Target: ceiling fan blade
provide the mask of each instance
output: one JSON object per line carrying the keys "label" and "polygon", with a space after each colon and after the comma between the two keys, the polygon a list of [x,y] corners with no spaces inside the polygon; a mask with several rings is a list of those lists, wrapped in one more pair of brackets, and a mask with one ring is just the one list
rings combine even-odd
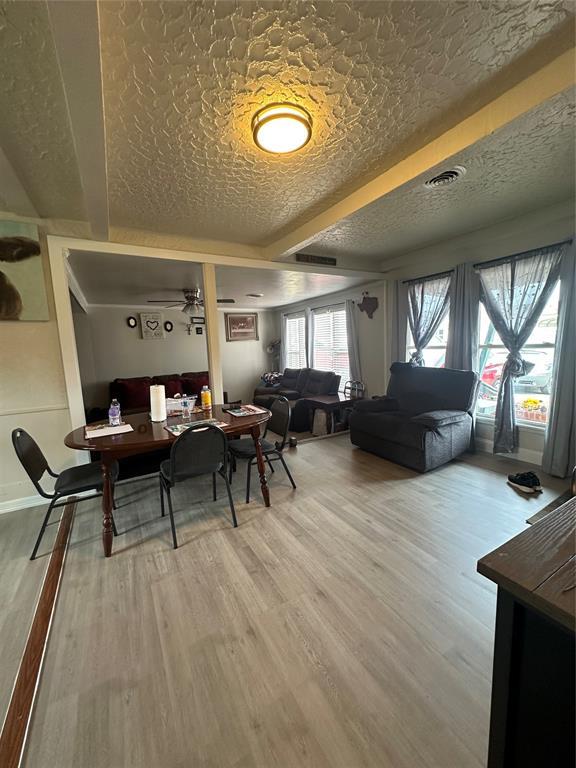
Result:
{"label": "ceiling fan blade", "polygon": [[160,303],[164,304],[168,303],[175,304],[184,304],[187,302],[183,301],[177,301],[174,299],[166,299],[162,300],[147,300],[147,303]]}
{"label": "ceiling fan blade", "polygon": [[233,299],[217,299],[217,303],[224,303],[231,304],[235,303],[235,300]]}

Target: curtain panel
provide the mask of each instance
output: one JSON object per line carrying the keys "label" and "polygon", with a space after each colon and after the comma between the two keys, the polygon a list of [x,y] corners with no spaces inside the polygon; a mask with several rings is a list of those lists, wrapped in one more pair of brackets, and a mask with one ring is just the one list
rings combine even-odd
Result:
{"label": "curtain panel", "polygon": [[359,350],[359,342],[357,326],[357,307],[355,301],[348,299],[345,303],[348,358],[350,376],[353,381],[362,381],[362,377]]}
{"label": "curtain panel", "polygon": [[552,396],[542,464],[542,469],[552,475],[563,477],[568,476],[576,464],[576,240],[571,245],[563,256],[560,274],[560,295],[555,358],[551,392]]}
{"label": "curtain panel", "polygon": [[480,283],[478,275],[471,263],[466,263],[457,266],[454,271],[450,291],[449,329],[446,356],[446,367],[462,370],[473,370],[478,371],[478,338],[479,316]]}
{"label": "curtain panel", "polygon": [[527,342],[558,279],[562,256],[567,244],[562,244],[539,249],[523,254],[489,263],[477,265],[481,286],[481,299],[498,335],[509,353],[503,367],[496,405],[493,453],[509,453],[514,451],[518,444],[515,415],[514,392],[514,379],[527,374],[533,366],[522,359],[521,350]]}
{"label": "curtain panel", "polygon": [[416,349],[411,356],[411,362],[415,365],[424,366],[423,350],[430,342],[447,312],[450,301],[450,288],[452,277],[452,272],[408,282],[408,320],[414,344]]}

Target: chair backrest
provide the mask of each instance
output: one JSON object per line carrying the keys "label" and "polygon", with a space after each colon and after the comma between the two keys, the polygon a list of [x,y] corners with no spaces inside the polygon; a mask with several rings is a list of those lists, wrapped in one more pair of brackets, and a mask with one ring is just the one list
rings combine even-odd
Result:
{"label": "chair backrest", "polygon": [[387,391],[388,396],[396,398],[399,402],[400,409],[409,413],[416,414],[434,410],[458,410],[470,412],[474,409],[478,388],[478,375],[472,371],[441,368],[420,367],[407,363],[396,362],[390,367],[391,375]]}
{"label": "chair backrest", "polygon": [[223,431],[215,425],[198,424],[193,425],[180,435],[171,446],[170,459],[170,474],[173,481],[215,472],[221,469],[226,463],[227,449],[227,440]]}
{"label": "chair backrest", "polygon": [[16,453],[23,467],[34,484],[36,488],[42,495],[47,496],[39,484],[40,480],[46,471],[50,471],[49,466],[45,457],[35,440],[22,428],[17,428],[12,431],[12,442]]}
{"label": "chair backrest", "polygon": [[284,397],[279,397],[275,399],[270,408],[272,415],[267,424],[266,433],[269,430],[280,436],[281,440],[275,444],[280,452],[285,446],[288,435],[291,411],[289,401]]}

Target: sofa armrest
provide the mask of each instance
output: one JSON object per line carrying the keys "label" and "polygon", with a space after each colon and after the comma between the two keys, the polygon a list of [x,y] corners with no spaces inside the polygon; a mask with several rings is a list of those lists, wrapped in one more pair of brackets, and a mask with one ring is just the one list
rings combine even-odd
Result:
{"label": "sofa armrest", "polygon": [[369,400],[358,400],[354,401],[353,406],[354,411],[363,412],[379,413],[380,412],[392,412],[400,410],[400,408],[398,400],[394,398],[382,397]]}
{"label": "sofa armrest", "polygon": [[411,422],[422,424],[432,429],[435,429],[452,424],[458,423],[471,418],[469,414],[465,411],[455,410],[436,410],[418,414],[410,419]]}

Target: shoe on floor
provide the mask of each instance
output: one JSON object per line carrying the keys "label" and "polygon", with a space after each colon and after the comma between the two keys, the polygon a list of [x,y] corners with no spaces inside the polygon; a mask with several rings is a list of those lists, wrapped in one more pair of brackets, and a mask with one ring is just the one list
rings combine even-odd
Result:
{"label": "shoe on floor", "polygon": [[533,493],[540,492],[542,488],[539,477],[532,472],[521,473],[508,475],[508,481],[511,486],[524,493]]}

